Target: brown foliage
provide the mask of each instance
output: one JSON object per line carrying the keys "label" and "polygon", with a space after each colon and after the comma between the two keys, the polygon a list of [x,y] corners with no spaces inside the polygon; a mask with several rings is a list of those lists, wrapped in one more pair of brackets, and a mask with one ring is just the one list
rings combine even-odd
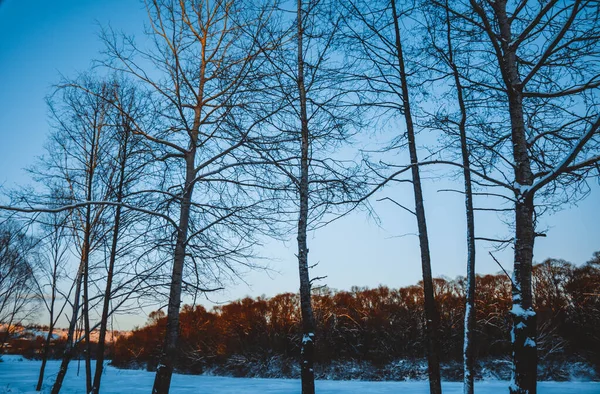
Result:
{"label": "brown foliage", "polygon": [[[325,288],[313,293],[313,303],[320,349],[318,362],[323,363],[344,360],[366,361],[381,364],[397,359],[424,357],[425,347],[423,304],[423,290],[420,284],[397,289],[382,286],[372,289],[354,287],[349,291],[336,291]],[[300,357],[299,338],[301,330],[300,323],[299,298],[297,294],[286,293],[270,298],[247,298],[208,310],[201,306],[185,306],[182,311],[177,369],[198,374],[208,368],[221,366],[234,359],[239,369],[232,373],[244,375],[243,364],[249,361],[268,365],[273,356],[296,360]],[[539,314],[538,325],[540,332],[539,349],[541,358],[586,354],[591,362],[599,363],[600,339],[597,328],[600,324],[600,298],[596,294],[600,288],[600,254],[595,259],[578,268],[562,260],[549,259],[534,267],[534,301]],[[511,297],[510,280],[505,274],[477,276],[477,329],[475,346],[477,357],[507,357],[511,351],[509,342]],[[435,296],[439,306],[442,358],[447,361],[462,359],[465,278],[459,277],[454,280],[439,278],[434,280]],[[166,321],[161,311],[150,314],[147,325],[134,331],[133,335],[117,340],[112,362],[118,366],[155,366]]]}

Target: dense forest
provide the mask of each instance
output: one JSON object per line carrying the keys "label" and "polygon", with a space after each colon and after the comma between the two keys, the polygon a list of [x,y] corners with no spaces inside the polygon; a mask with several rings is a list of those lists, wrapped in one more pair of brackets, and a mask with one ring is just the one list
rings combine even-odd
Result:
{"label": "dense forest", "polygon": [[[57,351],[62,361],[52,383],[52,394],[59,394],[73,358],[84,358],[86,393],[100,394],[106,355],[118,366],[142,366],[156,371],[152,394],[169,394],[173,372],[220,371],[237,375],[269,375],[269,363],[280,362],[281,376],[300,376],[301,394],[315,394],[315,376],[325,376],[322,367],[340,362],[357,362],[382,378],[395,376],[385,364],[406,359],[421,360],[431,394],[441,394],[442,364],[455,361],[454,374],[463,378],[465,394],[473,394],[478,362],[487,358],[507,361],[510,394],[537,394],[538,366],[581,359],[599,368],[599,255],[581,267],[554,259],[534,266],[535,241],[549,232],[543,216],[574,205],[594,192],[600,176],[600,2],[591,0],[562,1],[492,0],[284,0],[144,1],[146,25],[142,38],[106,27],[99,32],[102,48],[89,70],[60,79],[48,97],[48,137],[42,153],[27,170],[33,184],[0,189],[0,322],[4,328],[0,351],[40,309],[47,315],[37,390],[43,389],[46,360]],[[396,263],[420,268],[423,280],[416,286],[338,291],[323,288],[309,245],[325,226],[348,215],[365,215],[380,223],[381,215],[412,230],[419,257],[403,263],[403,247],[391,248]],[[297,247],[286,256],[297,261],[298,293],[243,300],[207,310],[198,301],[240,279],[250,270],[266,268],[269,242],[291,242]],[[464,235],[464,279],[434,279],[432,267],[442,267],[440,238],[432,236],[430,193],[458,195],[461,208],[441,206],[460,213],[445,230]],[[121,314],[138,314],[151,305],[165,306],[152,314],[147,325],[110,347],[107,337],[111,320]],[[482,249],[502,268],[502,274],[477,276]],[[52,333],[65,316],[68,324],[62,346],[56,347]],[[509,266],[497,262],[499,250],[513,253]],[[566,370],[558,368],[551,377],[565,379]],[[380,283],[399,283],[382,277]]]}
{"label": "dense forest", "polygon": [[[393,372],[389,366],[392,361],[424,359],[423,290],[420,284],[393,290],[383,286],[375,289],[355,288],[349,291],[336,291],[326,288],[315,291],[313,297],[319,350],[317,362],[320,371],[330,371],[332,364],[351,361],[364,364],[360,371],[341,370],[333,377],[364,378],[377,380],[418,378],[418,368],[414,366]],[[206,372],[238,376],[283,377],[298,377],[300,318],[297,294],[286,293],[270,298],[247,298],[208,310],[201,306],[184,306],[181,315],[181,327],[176,368],[183,373],[201,373]],[[562,380],[570,378],[567,362],[588,361],[600,373],[600,337],[597,329],[600,324],[600,297],[596,292],[600,283],[600,253],[596,253],[593,259],[579,267],[562,260],[549,259],[533,267],[535,304],[538,314],[538,353],[544,369],[540,378]],[[507,360],[510,354],[510,278],[503,274],[477,276],[477,340],[475,344],[477,360]],[[440,338],[442,363],[462,361],[465,287],[465,277],[453,279],[435,278],[435,296],[440,312]],[[133,331],[131,336],[119,338],[112,349],[112,364],[121,367],[155,369],[166,322],[163,311],[151,313],[146,325]],[[458,380],[461,370],[446,370],[447,378]],[[366,361],[372,368],[364,368]]]}

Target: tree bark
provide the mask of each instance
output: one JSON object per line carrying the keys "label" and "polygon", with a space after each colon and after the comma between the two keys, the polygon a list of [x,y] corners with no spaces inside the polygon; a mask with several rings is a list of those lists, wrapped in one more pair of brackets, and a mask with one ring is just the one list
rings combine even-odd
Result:
{"label": "tree bark", "polygon": [[460,112],[459,131],[465,195],[465,206],[467,229],[467,270],[466,297],[464,323],[463,358],[463,394],[474,394],[474,362],[475,358],[474,343],[476,324],[475,294],[476,284],[476,276],[475,271],[476,253],[473,198],[470,165],[470,153],[467,141],[467,133],[466,129],[467,113],[464,97],[464,90],[461,82],[459,70],[454,62],[454,56],[451,32],[450,19],[448,0],[447,0],[445,9],[447,29],[448,60],[452,73],[456,90],[456,98],[459,105]]}
{"label": "tree bark", "polygon": [[[183,272],[186,245],[193,187],[190,182],[193,180],[193,162],[188,159],[187,167],[186,186],[182,201],[177,239],[175,249],[169,299],[165,341],[156,374],[153,389],[153,394],[168,394],[177,351],[177,345],[179,330],[179,315],[181,300]],[[190,173],[190,166],[192,170]]]}
{"label": "tree bark", "polygon": [[537,376],[536,315],[533,308],[532,291],[532,270],[534,241],[535,237],[533,195],[526,190],[534,183],[527,143],[523,105],[523,88],[518,69],[515,49],[510,45],[512,38],[511,27],[506,11],[506,1],[498,1],[494,7],[501,36],[502,60],[500,64],[506,88],[508,99],[513,151],[515,185],[516,189],[515,218],[514,265],[512,288],[512,308],[513,324],[511,336],[512,341],[513,373],[510,392],[514,394],[535,394]]}
{"label": "tree bark", "polygon": [[532,285],[532,269],[534,238],[534,230],[533,215],[534,209],[532,197],[527,197],[522,201],[517,201],[515,211],[516,225],[512,298],[513,304],[511,312],[513,320],[511,336],[513,350],[512,354],[513,362],[513,373],[510,389],[511,394],[536,394],[537,369],[537,352],[536,341],[537,337],[536,314],[533,308]]}
{"label": "tree bark", "polygon": [[315,394],[314,373],[314,355],[315,325],[311,301],[311,285],[308,264],[307,227],[308,222],[309,184],[308,178],[309,166],[309,150],[310,146],[307,107],[307,99],[304,78],[303,33],[304,35],[302,1],[297,0],[297,30],[298,58],[297,81],[300,102],[301,140],[301,157],[299,191],[300,207],[297,238],[298,246],[298,257],[300,284],[300,295],[302,322],[301,364],[301,378],[302,394]]}
{"label": "tree bark", "polygon": [[408,88],[398,17],[395,0],[390,0],[393,17],[395,36],[395,41],[402,88],[403,114],[406,122],[409,152],[411,164],[412,181],[415,203],[415,211],[419,234],[423,280],[425,308],[426,328],[428,343],[427,347],[428,369],[428,374],[431,394],[442,394],[439,361],[439,345],[437,335],[439,318],[435,302],[433,284],[427,226],[419,169],[414,126],[412,118]]}

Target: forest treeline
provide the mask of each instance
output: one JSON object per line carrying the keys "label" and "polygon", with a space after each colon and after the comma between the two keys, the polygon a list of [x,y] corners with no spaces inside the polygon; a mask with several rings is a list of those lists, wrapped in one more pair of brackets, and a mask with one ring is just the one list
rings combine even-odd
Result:
{"label": "forest treeline", "polygon": [[[240,376],[274,376],[297,377],[296,362],[300,357],[299,335],[301,319],[297,294],[285,293],[269,298],[246,298],[208,310],[202,306],[184,306],[181,313],[176,370],[187,373],[202,373],[207,372]],[[425,331],[423,325],[423,290],[420,284],[395,289],[382,286],[372,289],[355,287],[348,291],[340,291],[324,288],[314,292],[312,298],[317,326],[319,352],[316,361],[322,367],[337,362],[367,362],[380,369],[397,360],[425,358]],[[556,363],[563,366],[547,373],[546,378],[565,379],[569,377],[565,362],[588,361],[600,372],[600,296],[596,294],[600,283],[600,251],[591,260],[580,267],[563,260],[550,259],[534,266],[533,274],[535,305],[538,312],[538,350],[541,364]],[[477,329],[475,346],[477,359],[509,359],[511,345],[510,336],[511,280],[503,273],[477,276]],[[439,278],[434,279],[436,301],[440,312],[439,334],[442,362],[462,361],[465,301],[465,277],[453,279]],[[119,338],[112,349],[112,364],[119,367],[156,369],[167,319],[162,311],[151,312],[146,326],[134,330],[131,336]],[[381,373],[378,378],[387,379],[386,374]]]}

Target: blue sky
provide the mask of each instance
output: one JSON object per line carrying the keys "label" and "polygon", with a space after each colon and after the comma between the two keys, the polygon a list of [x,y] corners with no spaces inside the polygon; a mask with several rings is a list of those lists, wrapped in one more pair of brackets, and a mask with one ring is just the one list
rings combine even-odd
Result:
{"label": "blue sky", "polygon": [[[33,164],[35,156],[42,154],[48,130],[45,97],[52,92],[52,85],[59,82],[61,74],[70,77],[89,68],[103,46],[98,37],[100,26],[111,25],[114,29],[140,35],[147,17],[142,2],[135,0],[57,0],[50,2],[43,0],[6,0],[0,3],[0,185],[9,188],[30,182],[23,168]],[[311,235],[309,241],[311,263],[319,262],[312,275],[328,276],[323,283],[338,289],[349,289],[352,285],[373,287],[382,284],[395,287],[417,283],[421,274],[418,242],[414,217],[387,202],[374,202],[374,206],[381,220],[380,225],[360,212],[350,215]],[[588,261],[593,251],[600,250],[600,189],[595,185],[590,196],[580,204],[542,218],[542,227],[549,227],[548,237],[537,239],[535,250],[536,262],[551,257],[563,258],[576,263]],[[461,186],[445,179],[425,183],[426,206],[430,231],[433,274],[453,277],[464,274],[466,258],[464,204],[460,195],[436,192],[441,188]],[[251,272],[245,277],[246,283],[233,284],[226,292],[212,295],[212,300],[221,302],[245,296],[272,295],[285,291],[296,292],[298,285],[294,238],[287,243],[269,242],[264,253],[274,259],[269,263],[278,273]],[[480,236],[501,237],[510,233],[494,214],[484,214],[477,217],[476,227]],[[477,271],[481,273],[498,272],[499,268],[488,256],[488,245],[479,245]],[[411,205],[412,193],[408,186],[386,190],[379,197],[389,196]],[[146,317],[120,318],[123,329],[142,322]],[[512,252],[508,250],[497,255],[509,270]]]}

